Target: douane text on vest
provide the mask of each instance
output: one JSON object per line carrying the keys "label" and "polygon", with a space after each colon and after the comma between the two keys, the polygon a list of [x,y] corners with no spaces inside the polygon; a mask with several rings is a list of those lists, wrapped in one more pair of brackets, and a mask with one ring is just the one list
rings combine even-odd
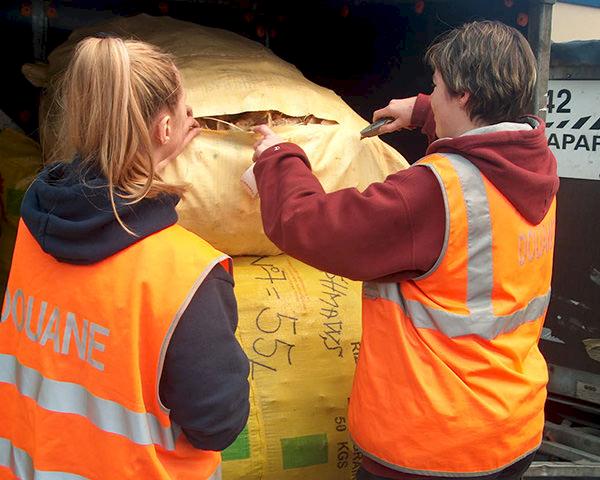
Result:
{"label": "douane text on vest", "polygon": [[523,266],[527,263],[536,260],[553,251],[555,225],[553,220],[549,222],[544,222],[526,231],[519,234],[518,243],[518,251],[519,265]]}
{"label": "douane text on vest", "polygon": [[37,299],[33,296],[27,296],[21,289],[17,289],[13,294],[7,289],[5,295],[0,322],[0,328],[11,316],[15,329],[22,334],[24,332],[28,339],[43,346],[52,343],[54,351],[67,356],[73,344],[76,349],[78,357],[100,371],[104,371],[104,364],[98,360],[98,352],[104,352],[106,346],[104,342],[110,334],[110,329],[86,319],[78,319],[75,313],[68,311],[62,314],[60,306],[50,306],[47,301]]}

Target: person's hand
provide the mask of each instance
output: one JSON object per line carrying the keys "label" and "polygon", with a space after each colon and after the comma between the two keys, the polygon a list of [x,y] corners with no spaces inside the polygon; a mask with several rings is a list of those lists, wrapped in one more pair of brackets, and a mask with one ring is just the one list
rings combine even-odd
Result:
{"label": "person's hand", "polygon": [[373,122],[385,117],[390,117],[395,119],[394,121],[380,127],[379,130],[379,134],[390,133],[410,126],[413,109],[417,98],[416,96],[408,98],[391,100],[387,106],[374,112],[373,117]]}
{"label": "person's hand", "polygon": [[192,109],[190,106],[186,106],[187,116],[184,127],[186,133],[184,139],[181,151],[183,151],[193,138],[195,138],[200,132],[200,126],[196,119],[194,118]]}
{"label": "person's hand", "polygon": [[274,132],[266,125],[259,125],[253,128],[254,132],[255,132],[262,136],[253,146],[255,153],[253,159],[255,162],[265,150],[273,146],[284,142],[284,140]]}

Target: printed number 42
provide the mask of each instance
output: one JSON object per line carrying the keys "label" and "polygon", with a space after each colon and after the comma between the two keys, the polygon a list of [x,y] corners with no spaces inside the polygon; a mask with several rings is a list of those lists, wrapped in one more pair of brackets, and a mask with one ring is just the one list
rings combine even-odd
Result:
{"label": "printed number 42", "polygon": [[[571,109],[566,107],[571,99],[571,94],[570,90],[566,89],[562,89],[558,91],[557,98],[559,100],[564,99],[557,108],[556,113],[570,113]],[[548,100],[547,109],[548,113],[552,113],[555,106],[554,101],[554,91],[549,89],[548,94]]]}

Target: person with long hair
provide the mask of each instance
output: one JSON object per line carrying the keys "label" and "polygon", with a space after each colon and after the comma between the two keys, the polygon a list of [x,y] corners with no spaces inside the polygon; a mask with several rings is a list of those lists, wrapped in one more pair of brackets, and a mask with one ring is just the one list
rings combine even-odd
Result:
{"label": "person with long hair", "polygon": [[178,225],[175,207],[186,186],[170,184],[161,179],[161,171],[200,131],[187,104],[179,73],[170,55],[147,43],[104,35],[81,40],[61,80],[56,101],[60,114],[53,160],[44,168],[26,193],[0,322],[0,475],[22,478],[101,479],[220,479],[220,452],[234,441],[246,424],[249,410],[248,360],[235,337],[237,317],[230,258]]}

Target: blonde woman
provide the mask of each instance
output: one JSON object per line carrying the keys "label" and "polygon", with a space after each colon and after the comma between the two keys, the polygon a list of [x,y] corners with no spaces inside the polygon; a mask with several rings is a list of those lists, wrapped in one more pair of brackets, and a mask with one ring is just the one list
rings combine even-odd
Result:
{"label": "blonde woman", "polygon": [[246,423],[248,414],[248,361],[236,339],[237,311],[229,258],[178,225],[175,207],[184,187],[163,182],[159,170],[175,157],[199,131],[186,102],[179,75],[170,57],[149,44],[111,37],[92,38],[80,42],[62,81],[59,102],[62,112],[59,152],[76,152],[75,157],[46,166],[26,194],[0,325],[0,477],[82,479],[220,479],[220,451],[233,442]]}

